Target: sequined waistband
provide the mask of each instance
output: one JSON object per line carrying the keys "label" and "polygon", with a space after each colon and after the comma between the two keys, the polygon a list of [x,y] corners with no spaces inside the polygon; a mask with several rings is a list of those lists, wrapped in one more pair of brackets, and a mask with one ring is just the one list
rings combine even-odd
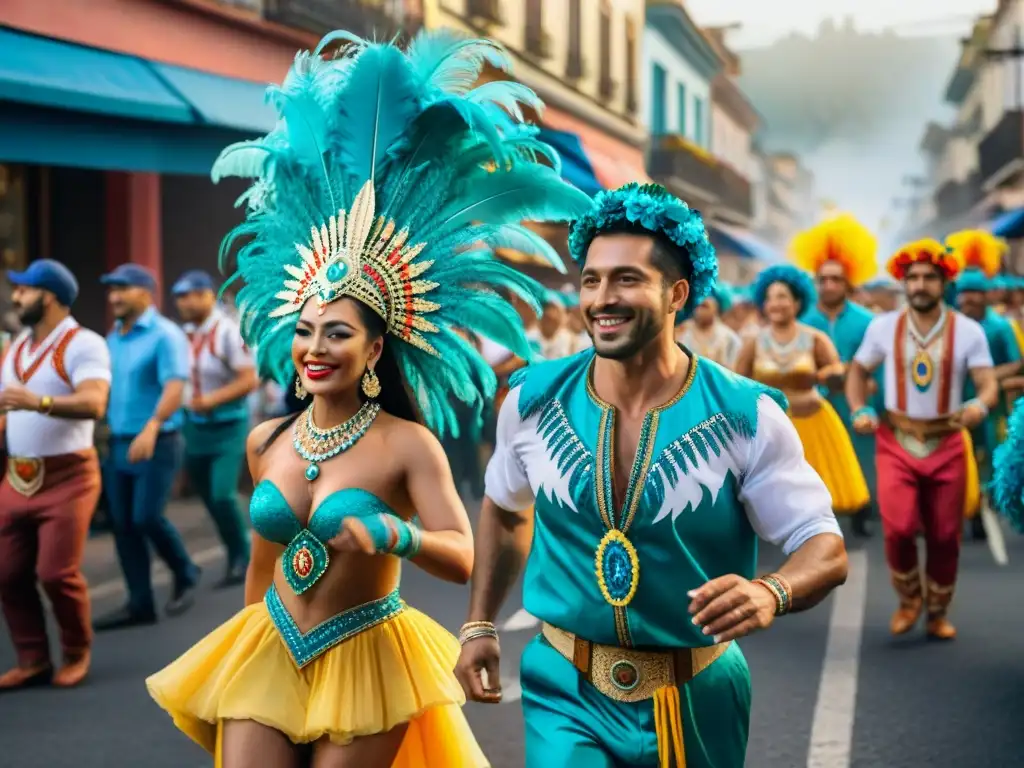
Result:
{"label": "sequined waistband", "polygon": [[395,617],[404,610],[405,604],[401,599],[397,588],[388,595],[377,600],[350,608],[315,626],[305,633],[301,632],[281,600],[276,588],[273,584],[265,595],[265,604],[269,614],[297,666],[301,668],[317,658],[329,649],[361,632]]}

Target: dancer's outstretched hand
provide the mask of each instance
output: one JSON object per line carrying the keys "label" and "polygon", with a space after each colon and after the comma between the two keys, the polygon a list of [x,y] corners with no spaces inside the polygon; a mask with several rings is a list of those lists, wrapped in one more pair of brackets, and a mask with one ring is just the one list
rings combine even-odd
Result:
{"label": "dancer's outstretched hand", "polygon": [[502,696],[499,668],[500,648],[498,640],[493,637],[480,637],[467,641],[463,646],[456,666],[455,673],[469,700],[484,703],[500,703]]}
{"label": "dancer's outstretched hand", "polygon": [[774,595],[766,588],[735,574],[731,574],[714,579],[688,594],[692,598],[689,608],[694,624],[703,628],[703,634],[713,636],[716,643],[737,639],[768,627],[773,623],[777,606]]}

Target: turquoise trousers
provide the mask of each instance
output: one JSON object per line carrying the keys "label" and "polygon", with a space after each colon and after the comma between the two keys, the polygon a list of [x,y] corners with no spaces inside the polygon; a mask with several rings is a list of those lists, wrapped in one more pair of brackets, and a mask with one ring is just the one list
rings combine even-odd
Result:
{"label": "turquoise trousers", "polygon": [[[582,677],[575,667],[539,635],[525,648],[521,663],[522,704],[525,722],[526,768],[659,768],[659,759],[653,700],[632,703],[620,702],[607,698]],[[721,657],[679,689],[683,725],[686,768],[742,768],[745,760],[751,701],[751,684],[747,663],[737,644],[733,642]]]}

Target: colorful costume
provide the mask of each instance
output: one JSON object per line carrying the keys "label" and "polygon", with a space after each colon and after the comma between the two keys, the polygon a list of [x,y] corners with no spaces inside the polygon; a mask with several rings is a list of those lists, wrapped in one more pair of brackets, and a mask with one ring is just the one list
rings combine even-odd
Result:
{"label": "colorful costume", "polygon": [[[429,427],[442,436],[459,432],[450,398],[458,399],[477,418],[495,393],[495,375],[459,330],[485,336],[525,358],[529,353],[519,316],[497,291],[516,293],[539,313],[540,286],[499,261],[481,243],[523,249],[533,236],[518,224],[524,218],[569,220],[588,205],[587,196],[562,182],[557,169],[538,161],[554,153],[537,139],[537,129],[516,123],[520,102],[540,107],[530,90],[509,81],[473,87],[484,63],[506,68],[509,55],[492,42],[465,40],[445,31],[417,36],[405,54],[393,45],[370,44],[341,31],[327,36],[314,54],[300,53],[283,86],[269,91],[282,122],[267,138],[228,148],[213,173],[257,177],[246,196],[250,215],[232,234],[253,237],[238,253],[243,339],[255,350],[258,372],[288,387],[295,374],[290,354],[297,314],[308,300],[323,306],[345,296],[365,304],[387,323],[387,344]],[[262,603],[249,606],[147,682],[150,693],[188,735],[213,752],[223,719],[253,720],[279,730],[297,744],[326,737],[338,744],[410,723],[394,766],[453,768],[486,764],[459,709],[465,698],[452,672],[460,650],[457,641],[429,618],[405,605],[397,591],[340,613],[305,633],[299,631],[274,585]],[[300,595],[313,587],[329,566],[327,545],[347,516],[359,516],[382,553],[410,557],[417,552],[419,531],[367,491],[347,488],[326,497],[306,526],[301,525],[275,485],[266,478],[255,488],[250,511],[254,526],[263,538],[289,545],[281,562],[288,588]],[[339,453],[365,433],[375,414],[374,379],[366,377],[363,389],[369,399],[355,419],[331,430],[319,430],[309,411],[294,423],[294,446],[307,461],[306,480],[316,482],[320,461]],[[341,58],[321,60],[322,48],[337,39],[348,43]],[[400,533],[390,548],[387,519]]]}
{"label": "colorful costume", "polygon": [[[843,215],[825,221],[817,226],[798,235],[790,245],[795,265],[815,275],[824,264],[832,262],[842,266],[850,290],[863,285],[874,276],[878,268],[876,260],[877,242],[873,235],[852,216]],[[818,303],[808,308],[801,317],[801,321],[827,335],[835,346],[844,367],[852,360],[874,315],[870,310],[848,299],[834,312],[828,312]],[[875,436],[860,434],[853,430],[850,409],[842,389],[827,391],[827,398],[847,429],[871,497],[877,499],[875,469]],[[871,401],[881,406],[881,376],[875,378],[879,389]]]}
{"label": "colorful costume", "polygon": [[[815,534],[839,532],[824,485],[804,459],[780,394],[694,355],[687,380],[675,398],[646,414],[622,509],[614,509],[615,408],[599,399],[590,381],[596,353],[588,349],[568,359],[543,363],[517,372],[499,417],[496,449],[486,474],[486,493],[501,509],[524,510],[535,503],[534,536],[524,579],[524,608],[544,621],[543,632],[526,647],[521,665],[527,768],[605,768],[613,765],[736,768],[744,765],[750,706],[750,680],[746,663],[737,643],[716,644],[689,620],[681,596],[711,579],[731,572],[753,578],[759,535],[792,552]],[[596,196],[592,212],[575,222],[570,239],[571,254],[581,264],[592,239],[606,229],[629,224],[666,235],[692,263],[690,308],[708,295],[718,268],[700,216],[656,186],[632,185]]]}
{"label": "colorful costume", "polygon": [[[886,415],[877,431],[877,467],[880,513],[882,518],[887,559],[902,609],[911,620],[902,631],[913,625],[922,603],[922,580],[918,564],[917,535],[923,530],[926,546],[926,606],[930,619],[943,619],[952,598],[956,580],[963,515],[967,503],[969,471],[975,466],[969,432],[950,423],[950,417],[962,407],[964,388],[972,369],[991,367],[992,361],[981,325],[944,306],[941,320],[926,335],[918,331],[908,309],[878,315],[872,322],[854,359],[869,371],[884,363]],[[902,280],[908,265],[925,262],[936,265],[949,280],[956,276],[960,263],[938,242],[925,240],[907,245],[891,259],[887,268],[896,279]]]}
{"label": "colorful costume", "polygon": [[[89,651],[93,638],[87,585],[80,569],[90,524],[101,490],[100,466],[94,443],[94,421],[60,418],[50,415],[43,404],[40,411],[18,410],[6,413],[6,473],[0,481],[0,601],[21,668],[47,665],[50,655],[40,585],[52,604],[65,659],[80,658]],[[33,340],[30,329],[16,337],[0,371],[0,388],[20,386],[52,402],[52,398],[71,395],[85,381],[111,381],[110,357],[104,339],[68,317],[56,326],[46,338]],[[9,273],[14,285],[34,285],[30,278],[38,261],[25,273]]]}
{"label": "colorful costume", "polygon": [[[789,397],[800,397],[804,404],[799,410],[790,409],[790,416],[802,443],[808,463],[819,473],[832,496],[833,509],[841,513],[854,513],[865,507],[870,501],[869,492],[852,444],[843,422],[830,403],[819,396],[818,389],[822,374],[815,353],[815,345],[822,342],[817,331],[798,322],[796,337],[786,344],[778,344],[769,328],[764,328],[756,338],[752,378],[769,386],[780,389]],[[776,265],[760,273],[754,287],[755,304],[762,309],[768,289],[773,283],[781,282],[789,286],[801,307],[814,306],[815,290],[810,277],[800,269],[789,265]]]}
{"label": "colorful costume", "polygon": [[1009,419],[1007,437],[1004,443],[997,448],[994,455],[994,476],[991,488],[993,505],[1010,523],[1017,532],[1024,533],[1024,398],[1018,400]]}
{"label": "colorful costume", "polygon": [[[742,339],[717,316],[709,329],[698,329],[694,320],[683,317],[684,313],[680,312],[677,316],[677,324],[682,326],[676,337],[677,341],[703,358],[710,359],[726,368],[733,369],[742,344]],[[718,313],[728,312],[731,307],[731,293],[726,286],[716,285],[711,296],[718,305]]]}

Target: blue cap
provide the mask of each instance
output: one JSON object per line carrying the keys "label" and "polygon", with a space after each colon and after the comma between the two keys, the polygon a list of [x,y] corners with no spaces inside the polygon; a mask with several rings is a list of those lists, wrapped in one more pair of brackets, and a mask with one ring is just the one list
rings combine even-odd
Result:
{"label": "blue cap", "polygon": [[128,287],[139,287],[155,292],[157,285],[156,277],[149,269],[137,264],[127,263],[118,266],[109,273],[100,278],[101,284],[109,286]]}
{"label": "blue cap", "polygon": [[25,271],[19,272],[12,270],[8,272],[8,279],[11,284],[17,286],[29,287],[46,290],[52,293],[63,306],[71,306],[77,297],[79,290],[78,282],[70,270],[59,262],[49,259],[40,259],[31,263]]}
{"label": "blue cap", "polygon": [[207,272],[200,270],[190,270],[183,274],[179,278],[172,287],[172,295],[178,296],[192,292],[201,291],[211,291],[215,290],[215,286],[213,278]]}

